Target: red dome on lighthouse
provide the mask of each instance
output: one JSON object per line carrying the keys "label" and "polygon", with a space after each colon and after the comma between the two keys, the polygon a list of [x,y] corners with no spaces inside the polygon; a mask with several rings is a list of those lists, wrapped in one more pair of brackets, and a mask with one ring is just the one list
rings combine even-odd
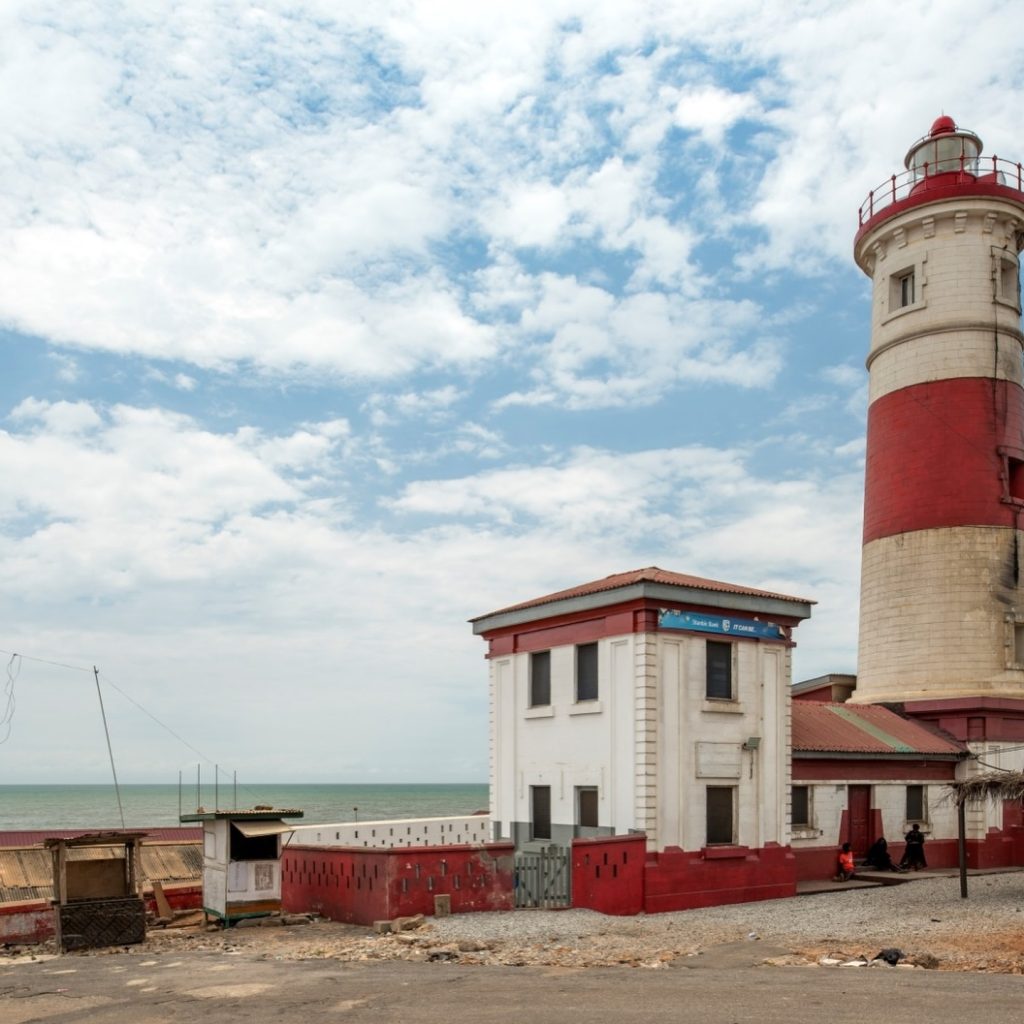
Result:
{"label": "red dome on lighthouse", "polygon": [[942,115],[933,122],[929,134],[930,138],[938,135],[951,133],[956,131],[956,126],[954,120],[947,115]]}

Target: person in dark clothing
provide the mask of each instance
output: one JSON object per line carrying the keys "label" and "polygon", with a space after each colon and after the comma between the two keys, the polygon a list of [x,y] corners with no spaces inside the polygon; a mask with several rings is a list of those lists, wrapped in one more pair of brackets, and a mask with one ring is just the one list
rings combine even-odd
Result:
{"label": "person in dark clothing", "polygon": [[878,870],[898,871],[897,867],[893,862],[887,848],[887,840],[883,837],[879,837],[872,845],[866,855],[865,864]]}
{"label": "person in dark clothing", "polygon": [[919,825],[915,823],[905,837],[906,847],[901,863],[901,867],[912,868],[916,871],[927,867],[923,846],[925,841],[924,835],[920,830]]}

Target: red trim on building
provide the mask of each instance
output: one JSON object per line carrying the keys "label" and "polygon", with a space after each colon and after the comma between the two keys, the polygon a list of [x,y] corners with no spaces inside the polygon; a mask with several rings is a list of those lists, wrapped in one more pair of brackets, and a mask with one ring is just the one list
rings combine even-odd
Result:
{"label": "red trim on building", "polygon": [[1024,699],[975,697],[966,697],[943,700],[913,701],[903,705],[903,712],[911,717],[918,718],[938,726],[960,741],[1024,742]]}
{"label": "red trim on building", "polygon": [[909,531],[958,526],[982,526],[1015,527],[1021,505],[1005,502],[1004,464],[1000,446],[1024,449],[1024,390],[1013,382],[983,378],[957,378],[916,384],[887,394],[873,402],[868,413],[865,494],[864,543]]}
{"label": "red trim on building", "polygon": [[670,847],[659,853],[649,854],[646,865],[644,910],[649,913],[662,912],[794,896],[796,891],[796,864],[791,848],[768,844],[764,848],[748,850],[744,855],[728,859],[707,860],[701,851],[685,851],[677,847]]}
{"label": "red trim on building", "polygon": [[973,197],[993,197],[1009,200],[1021,206],[1024,197],[1018,189],[1000,184],[991,180],[982,180],[957,174],[936,176],[948,179],[943,183],[932,182],[928,188],[913,192],[905,198],[887,205],[863,223],[855,235],[854,244],[855,253],[863,237],[890,219],[913,208],[950,199],[961,199]]}
{"label": "red trim on building", "polygon": [[435,895],[450,895],[452,913],[513,909],[513,843],[492,843],[479,846],[448,846],[384,849],[288,846],[282,856],[282,905],[287,912],[314,912],[332,920],[367,925],[374,921],[418,914],[433,915]]}
{"label": "red trim on building", "polygon": [[572,907],[585,908],[612,915],[633,915],[643,912],[644,906],[646,836],[641,834],[593,839],[574,839],[572,843]]}
{"label": "red trim on building", "polygon": [[939,782],[952,782],[955,778],[956,761],[896,760],[882,760],[847,758],[831,758],[823,754],[821,757],[794,757],[792,763],[792,780],[796,785],[805,782],[832,781],[845,785],[852,781]]}
{"label": "red trim on building", "polygon": [[[696,635],[711,637],[718,635],[680,630],[659,630],[658,613],[664,609],[718,615],[725,614],[735,619],[754,618],[778,624],[787,632],[803,620],[797,617],[759,614],[712,606],[660,601],[642,598],[601,608],[548,617],[540,617],[533,621],[491,630],[481,634],[488,644],[488,659],[518,653],[544,650],[559,646],[594,642],[603,638],[638,633],[662,632],[674,635]],[[790,640],[773,640],[743,637],[745,642],[793,644]]]}

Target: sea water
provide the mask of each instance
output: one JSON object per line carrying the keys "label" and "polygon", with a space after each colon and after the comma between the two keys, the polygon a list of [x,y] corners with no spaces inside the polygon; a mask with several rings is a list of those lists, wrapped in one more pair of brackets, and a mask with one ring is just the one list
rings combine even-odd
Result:
{"label": "sea water", "polygon": [[[189,814],[201,806],[209,811],[217,809],[250,808],[258,804],[304,811],[303,822],[324,823],[465,815],[489,808],[487,784],[239,784],[236,791],[230,780],[217,788],[204,783],[198,793],[194,779],[191,785],[121,785],[120,802],[126,828],[178,827],[180,810]],[[97,830],[122,827],[115,786],[107,785],[0,785],[0,830],[86,829]]]}

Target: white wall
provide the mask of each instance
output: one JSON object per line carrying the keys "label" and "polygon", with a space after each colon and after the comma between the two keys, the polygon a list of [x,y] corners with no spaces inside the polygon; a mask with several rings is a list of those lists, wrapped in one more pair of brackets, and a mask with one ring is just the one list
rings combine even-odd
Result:
{"label": "white wall", "polygon": [[[784,645],[735,640],[734,682],[737,701],[706,701],[705,649],[710,636],[660,633],[615,636],[598,641],[600,693],[597,702],[574,702],[575,645],[551,648],[551,706],[529,708],[529,653],[495,659],[491,664],[492,704],[492,813],[499,835],[509,837],[531,819],[530,786],[551,786],[553,825],[571,829],[576,820],[575,787],[596,786],[599,792],[599,827],[618,834],[645,828],[652,850],[672,846],[699,850],[706,842],[705,786],[730,785],[737,789],[737,844],[755,847],[788,841],[787,827],[790,657]],[[711,765],[723,759],[731,764],[723,776]],[[741,750],[751,736],[759,741],[758,750]],[[654,792],[653,814],[649,808],[651,788]]]}
{"label": "white wall", "polygon": [[284,836],[286,845],[302,845],[332,847],[390,848],[459,845],[477,845],[491,840],[491,818],[485,814],[464,816],[388,820],[304,825],[297,827],[292,837]]}
{"label": "white wall", "polygon": [[[658,848],[676,846],[693,851],[706,845],[706,808],[704,795],[706,786],[730,786],[736,789],[736,844],[758,848],[768,842],[787,843],[785,782],[788,762],[788,650],[781,646],[739,640],[735,645],[734,678],[735,701],[706,701],[705,650],[708,637],[656,635],[660,673],[658,729]],[[754,736],[760,742],[757,750],[743,750],[744,743]]]}
{"label": "white wall", "polygon": [[526,653],[495,660],[492,664],[494,723],[491,731],[495,765],[492,776],[492,812],[504,836],[510,836],[512,823],[530,821],[530,786],[551,786],[552,823],[572,828],[576,820],[575,787],[598,787],[598,826],[624,833],[633,827],[634,665],[632,634],[598,641],[599,697],[593,701],[575,702],[575,644],[551,649],[551,705],[538,708],[529,707],[530,654]]}

